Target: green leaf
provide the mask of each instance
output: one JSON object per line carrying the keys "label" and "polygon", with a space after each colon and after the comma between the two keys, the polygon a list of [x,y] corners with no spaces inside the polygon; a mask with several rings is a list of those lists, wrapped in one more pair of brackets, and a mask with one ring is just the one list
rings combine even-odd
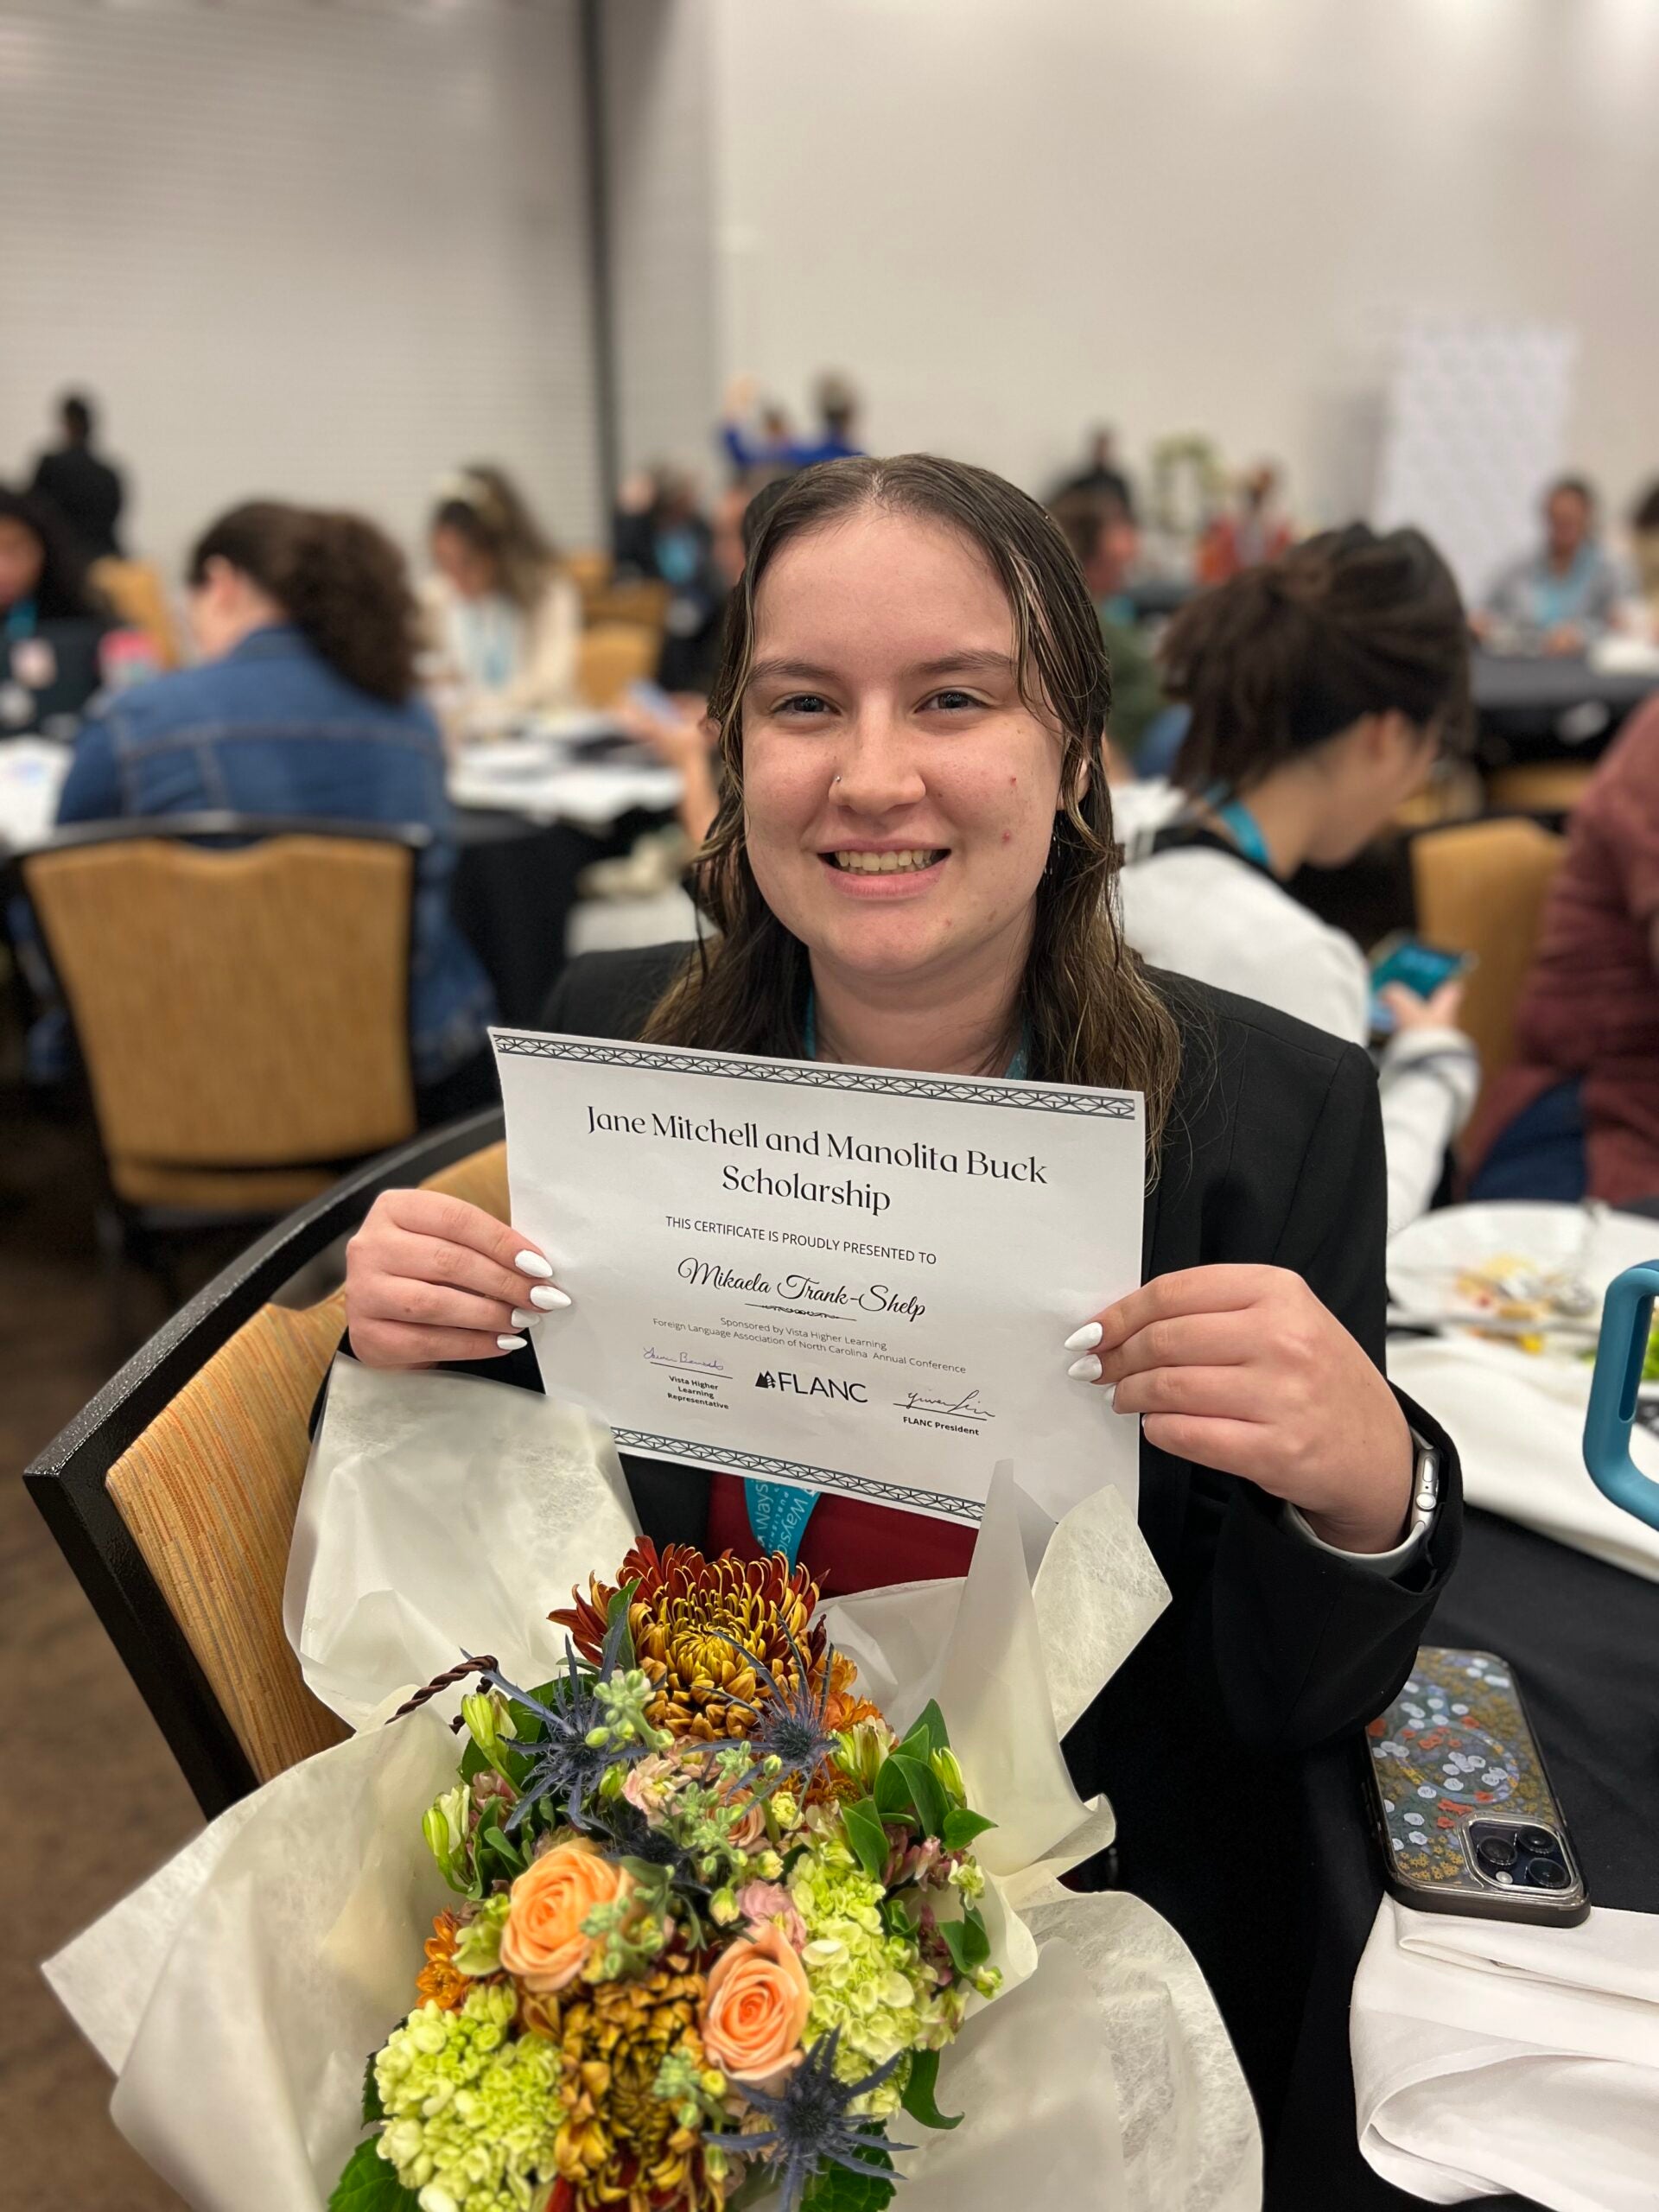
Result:
{"label": "green leaf", "polygon": [[941,2055],[936,2050],[923,2049],[913,2052],[902,2100],[903,2109],[921,2125],[940,2130],[952,2129],[961,2124],[962,2115],[946,2116],[940,2113],[934,2098]]}
{"label": "green leaf", "polygon": [[380,2099],[375,2069],[379,2052],[375,2052],[368,2060],[365,2072],[362,2094],[362,2117],[365,2126],[377,2125],[386,2118]]}
{"label": "green leaf", "polygon": [[856,2173],[835,2166],[822,2166],[809,2183],[800,2200],[801,2212],[883,2212],[895,2194],[891,2158],[881,2146],[872,2142],[867,2171]]}
{"label": "green leaf", "polygon": [[606,1624],[607,1637],[620,1614],[625,1624],[617,1653],[616,1668],[619,1672],[632,1669],[637,1663],[635,1649],[631,1631],[626,1625],[627,1613],[639,1586],[638,1578],[613,1591],[607,1607]]}
{"label": "green leaf", "polygon": [[944,1720],[936,1700],[931,1700],[913,1724],[899,1748],[925,1759],[931,1757],[935,1751],[949,1747],[949,1737]]}
{"label": "green leaf", "polygon": [[874,1882],[882,1880],[889,1853],[888,1843],[875,1802],[868,1797],[842,1806],[842,1816],[850,1846],[863,1872]]}
{"label": "green leaf", "polygon": [[376,2139],[372,2138],[359,2145],[328,2201],[328,2212],[418,2212],[418,2198],[398,2182],[394,2167],[378,2156]]}
{"label": "green leaf", "polygon": [[942,1840],[946,1851],[953,1853],[967,1848],[978,1835],[995,1827],[997,1824],[969,1808],[956,1808],[948,1812],[943,1827]]}
{"label": "green leaf", "polygon": [[940,1836],[949,1808],[943,1790],[929,1765],[900,1750],[891,1754],[880,1770],[876,1792],[877,1808],[887,1815],[887,1805],[883,1802],[882,1785],[891,1775],[896,1779],[889,1787],[889,1802],[895,1789],[903,1791],[896,1809],[900,1817],[912,1808],[924,1835]]}
{"label": "green leaf", "polygon": [[976,1908],[970,1906],[960,1921],[939,1923],[939,1929],[958,1972],[967,1976],[988,1959],[990,1945],[983,1918]]}

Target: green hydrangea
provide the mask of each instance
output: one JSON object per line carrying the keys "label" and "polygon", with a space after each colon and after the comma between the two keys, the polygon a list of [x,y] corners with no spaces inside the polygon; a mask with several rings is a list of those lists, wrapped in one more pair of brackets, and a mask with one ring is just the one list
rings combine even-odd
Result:
{"label": "green hydrangea", "polygon": [[[914,1941],[886,1930],[880,1910],[882,1886],[866,1874],[845,1844],[823,1840],[804,1854],[792,1870],[789,1891],[809,1933],[803,1954],[812,1999],[804,2040],[809,2047],[837,2026],[842,2031],[836,2061],[837,2075],[856,2082],[897,2053],[941,2039],[944,2015]],[[898,2108],[902,2093],[902,2070],[866,2101],[872,2116],[885,2117]]]}
{"label": "green hydrangea", "polygon": [[508,2036],[517,1999],[510,1985],[494,1984],[469,1992],[460,2010],[445,2012],[429,2001],[394,2032],[375,2062],[375,2076],[387,2123],[377,2146],[405,2188],[416,2193],[422,2212],[524,2212],[554,2173],[554,2139],[564,2113],[556,2094],[561,2068],[557,2049],[547,2037]]}

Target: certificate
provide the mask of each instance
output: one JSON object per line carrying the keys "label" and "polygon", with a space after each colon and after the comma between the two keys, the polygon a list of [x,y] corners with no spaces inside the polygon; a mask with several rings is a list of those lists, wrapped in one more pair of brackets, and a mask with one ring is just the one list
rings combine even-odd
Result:
{"label": "certificate", "polygon": [[1145,1160],[1141,1096],[1026,1081],[931,1076],[497,1029],[492,1033],[505,1108],[513,1223],[543,1248],[574,1305],[544,1318],[531,1333],[545,1388],[606,1421],[623,1451],[976,1522],[998,1461],[1010,1461],[1021,1484],[1055,1516],[1109,1482],[1136,1503],[1139,1423],[1112,1414],[1106,1392],[1068,1378],[1065,1338],[1140,1281]]}

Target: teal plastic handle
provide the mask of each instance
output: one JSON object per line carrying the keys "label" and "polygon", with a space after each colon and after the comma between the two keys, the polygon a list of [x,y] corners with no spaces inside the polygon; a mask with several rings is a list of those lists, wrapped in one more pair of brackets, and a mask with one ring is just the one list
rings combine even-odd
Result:
{"label": "teal plastic handle", "polygon": [[1659,1260],[1630,1268],[1614,1281],[1606,1294],[1584,1433],[1585,1465],[1596,1485],[1611,1501],[1659,1530],[1659,1484],[1641,1473],[1632,1460],[1630,1446],[1638,1389],[1649,1341],[1656,1296],[1659,1296]]}

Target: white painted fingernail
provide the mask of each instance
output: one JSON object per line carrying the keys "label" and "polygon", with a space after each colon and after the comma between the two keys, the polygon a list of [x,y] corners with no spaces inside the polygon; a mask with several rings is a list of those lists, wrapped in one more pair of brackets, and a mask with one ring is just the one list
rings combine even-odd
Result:
{"label": "white painted fingernail", "polygon": [[538,1323],[542,1316],[536,1311],[515,1307],[512,1310],[511,1318],[512,1325],[516,1330],[526,1329]]}
{"label": "white painted fingernail", "polygon": [[547,1285],[538,1285],[529,1293],[532,1305],[547,1312],[570,1307],[573,1302],[569,1295],[561,1288]]}
{"label": "white painted fingernail", "polygon": [[1103,1332],[1099,1321],[1090,1321],[1079,1328],[1065,1340],[1064,1349],[1069,1351],[1082,1352],[1091,1351],[1100,1344]]}
{"label": "white painted fingernail", "polygon": [[1102,1362],[1092,1354],[1087,1354],[1072,1363],[1067,1371],[1070,1378],[1091,1382],[1098,1379],[1102,1372]]}
{"label": "white painted fingernail", "polygon": [[518,1270],[530,1276],[539,1278],[550,1278],[554,1271],[551,1265],[543,1255],[530,1250],[522,1250],[516,1255],[514,1264]]}
{"label": "white painted fingernail", "polygon": [[524,1336],[518,1334],[503,1334],[496,1336],[497,1347],[503,1351],[512,1351],[524,1347],[528,1340]]}

